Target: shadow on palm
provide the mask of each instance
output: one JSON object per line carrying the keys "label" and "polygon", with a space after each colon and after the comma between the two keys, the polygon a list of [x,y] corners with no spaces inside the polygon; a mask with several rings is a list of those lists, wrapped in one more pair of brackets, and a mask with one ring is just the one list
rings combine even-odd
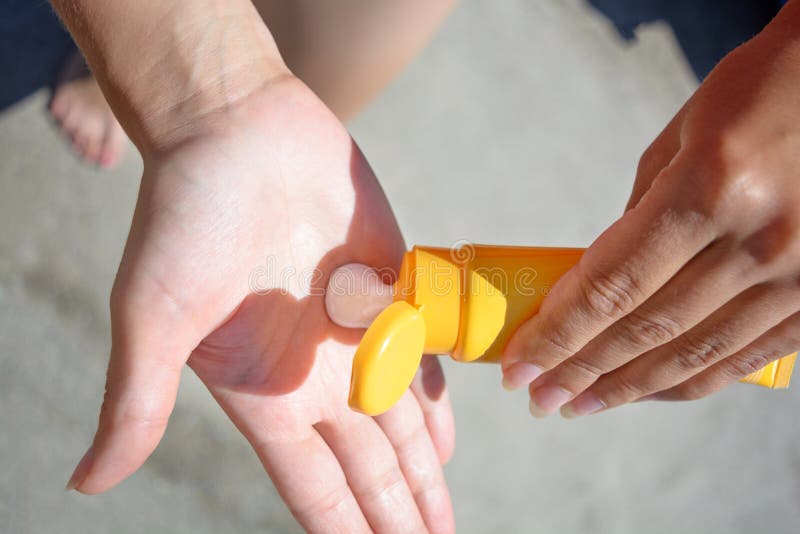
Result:
{"label": "shadow on palm", "polygon": [[346,408],[350,369],[353,353],[364,331],[339,327],[329,320],[324,305],[324,292],[331,272],[343,264],[353,262],[363,263],[395,273],[401,260],[405,247],[391,211],[361,152],[353,141],[351,151],[350,168],[355,202],[348,230],[343,243],[327,251],[315,266],[295,265],[292,273],[299,279],[306,278],[307,295],[297,299],[286,286],[292,278],[279,273],[268,273],[256,292],[250,294],[221,326],[204,339],[191,356],[189,364],[228,410],[225,400],[234,401],[238,396],[293,397],[299,402],[330,403],[331,407]]}

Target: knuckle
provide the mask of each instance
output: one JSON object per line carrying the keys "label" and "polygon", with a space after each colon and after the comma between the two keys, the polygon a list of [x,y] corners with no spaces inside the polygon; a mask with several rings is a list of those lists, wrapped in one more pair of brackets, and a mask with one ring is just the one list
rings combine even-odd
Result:
{"label": "knuckle", "polygon": [[616,325],[615,328],[621,336],[637,347],[652,347],[659,346],[676,338],[683,330],[681,324],[670,317],[662,314],[649,314],[633,311]]}
{"label": "knuckle", "polygon": [[443,490],[442,486],[435,484],[429,484],[412,490],[412,495],[417,503],[429,500],[434,501],[438,501],[441,497]]}
{"label": "knuckle", "polygon": [[583,291],[584,300],[589,310],[593,315],[607,319],[615,320],[633,310],[641,292],[634,278],[620,271],[609,273],[597,271],[590,274],[584,278]]}
{"label": "knuckle", "polygon": [[795,265],[800,257],[800,216],[793,214],[781,214],[752,234],[743,241],[742,245],[746,253],[754,260],[757,265],[767,265],[774,264],[781,260],[790,260],[786,262]]}
{"label": "knuckle", "polygon": [[[617,373],[614,377],[613,382],[609,391],[613,392],[615,400],[614,404],[619,404],[629,400],[639,398],[649,393],[645,386],[625,373]],[[607,394],[601,397],[606,399],[606,404],[610,405],[608,400],[611,395]]]}
{"label": "knuckle", "polygon": [[735,355],[728,359],[728,364],[736,378],[740,378],[759,371],[772,361],[778,357],[777,353],[773,353],[754,351],[747,351],[746,353],[742,353]]}
{"label": "knuckle", "polygon": [[671,396],[671,400],[682,401],[689,401],[698,400],[707,396],[713,391],[703,384],[690,381],[679,385],[674,388]]}
{"label": "knuckle", "polygon": [[692,207],[696,212],[705,218],[715,220],[736,218],[738,219],[763,209],[766,200],[770,195],[768,181],[764,180],[760,162],[748,157],[742,157],[742,151],[737,149],[741,143],[736,134],[721,134],[714,137],[704,149],[702,158],[694,158],[692,170],[686,170],[685,204]]}
{"label": "knuckle", "polygon": [[136,402],[126,403],[122,405],[114,399],[113,395],[106,391],[100,411],[100,419],[110,426],[129,426],[131,425],[145,429],[161,429],[167,426],[169,415],[158,405],[148,403]]}
{"label": "knuckle", "polygon": [[312,502],[305,506],[290,506],[292,514],[299,518],[319,517],[323,517],[331,514],[345,506],[346,501],[350,499],[350,488],[346,483],[342,483]]}
{"label": "knuckle", "polygon": [[658,148],[658,143],[653,143],[643,152],[638,162],[637,171],[637,175],[639,176],[652,174],[658,165],[663,159],[662,153]]}
{"label": "knuckle", "polygon": [[706,225],[719,219],[722,213],[722,192],[716,188],[716,182],[708,177],[700,177],[692,176],[684,185],[680,202],[674,204],[673,210],[683,219],[694,221],[696,226]]}
{"label": "knuckle", "polygon": [[414,457],[418,450],[421,444],[425,443],[425,438],[427,434],[427,428],[424,424],[424,421],[420,420],[411,425],[411,428],[394,443],[395,450],[399,456]]}
{"label": "knuckle", "polygon": [[154,408],[152,409],[136,404],[122,411],[120,417],[122,420],[142,427],[159,428],[165,427],[168,422],[168,415],[162,414],[160,410]]}
{"label": "knuckle", "polygon": [[764,201],[772,196],[759,171],[742,170],[729,177],[725,182],[726,187],[721,206],[724,211],[739,216],[760,211],[768,204]]}
{"label": "knuckle", "polygon": [[398,466],[393,466],[376,476],[374,484],[355,492],[357,499],[378,500],[382,500],[387,496],[400,487],[405,484],[405,480]]}
{"label": "knuckle", "polygon": [[702,339],[689,336],[680,337],[680,342],[676,344],[674,358],[675,363],[684,371],[693,371],[704,368],[721,359],[725,356],[724,351],[725,343],[718,338],[708,338]]}
{"label": "knuckle", "polygon": [[559,362],[564,360],[575,353],[577,349],[573,347],[570,334],[561,327],[557,327],[550,330],[548,334],[541,339],[547,346],[547,350],[554,359]]}
{"label": "knuckle", "polygon": [[796,328],[782,337],[782,351],[773,350],[769,356],[773,359],[777,359],[792,353],[797,353],[800,357],[800,329]]}
{"label": "knuckle", "polygon": [[[601,367],[584,358],[575,356],[566,361],[567,365],[569,365],[569,371],[564,374],[574,382],[579,377],[582,384],[584,379],[595,380],[607,371]],[[564,388],[569,390],[571,388]]]}
{"label": "knuckle", "polygon": [[157,277],[149,277],[129,274],[122,277],[118,276],[113,285],[110,295],[109,301],[112,318],[117,317],[124,321],[132,320],[138,315],[156,310],[161,315],[166,318],[177,319],[184,317],[189,314],[191,302],[190,298],[191,292],[178,290],[175,286]]}
{"label": "knuckle", "polygon": [[428,435],[428,429],[421,419],[411,430],[394,442],[394,447],[398,457],[406,460],[401,471],[397,469],[383,477],[383,481],[381,485],[385,488],[384,493],[401,481],[407,483],[413,496],[418,498],[427,493],[439,489],[441,481],[437,469],[440,465],[438,461],[430,461],[432,451]]}

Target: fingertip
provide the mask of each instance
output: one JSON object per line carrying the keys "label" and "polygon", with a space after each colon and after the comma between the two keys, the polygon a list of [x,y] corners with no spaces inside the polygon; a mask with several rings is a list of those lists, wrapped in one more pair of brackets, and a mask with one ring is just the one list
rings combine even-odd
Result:
{"label": "fingertip", "polygon": [[530,414],[535,418],[539,419],[547,417],[557,411],[572,398],[572,394],[564,388],[554,385],[547,385],[539,387],[529,387],[529,392],[530,396],[529,407]]}
{"label": "fingertip", "polygon": [[105,487],[99,486],[89,481],[88,482],[85,480],[78,484],[74,489],[76,491],[84,495],[97,495],[102,493],[112,488],[115,484],[111,486]]}
{"label": "fingertip", "polygon": [[518,338],[521,327],[512,336],[501,356],[501,369],[504,374],[510,367],[523,360],[524,354],[518,346],[519,345]]}
{"label": "fingertip", "polygon": [[441,420],[431,425],[432,439],[441,465],[446,465],[453,457],[455,450],[455,426],[451,410],[439,417]]}
{"label": "fingertip", "polygon": [[528,385],[534,381],[546,371],[540,366],[527,362],[517,362],[504,370],[504,374],[502,382],[503,387],[510,391],[515,390]]}
{"label": "fingertip", "polygon": [[357,263],[349,263],[338,268],[331,274],[325,294],[325,305],[329,318],[336,324],[345,328],[368,328],[381,311],[392,304],[393,295],[392,286],[385,284],[376,270],[366,265]]}
{"label": "fingertip", "polygon": [[160,374],[152,372],[146,375],[126,371],[122,382],[117,378],[119,362],[112,356],[112,364],[110,368],[106,399],[101,407],[98,428],[87,460],[79,465],[81,476],[74,477],[74,489],[85,494],[98,494],[113,488],[138,470],[155,450],[164,435],[174,404],[180,375],[169,373]]}
{"label": "fingertip", "polygon": [[143,465],[155,449],[163,434],[163,430],[156,429],[143,435],[135,431],[126,430],[120,432],[116,435],[106,436],[100,434],[95,438],[95,443],[87,454],[88,460],[82,459],[69,483],[68,488],[87,495],[93,495],[105,492],[113,488],[133,474]]}
{"label": "fingertip", "polygon": [[73,471],[65,487],[66,492],[77,488],[83,483],[89,472],[93,459],[94,446],[92,445],[84,454]]}
{"label": "fingertip", "polygon": [[533,399],[529,399],[529,412],[531,416],[537,419],[543,419],[550,415],[550,412],[543,410]]}
{"label": "fingertip", "polygon": [[605,410],[607,407],[606,403],[590,390],[586,390],[569,402],[560,407],[561,416],[566,419],[571,419],[599,412]]}
{"label": "fingertip", "polygon": [[521,324],[512,335],[505,348],[501,356],[501,369],[504,375],[512,368],[521,362],[525,362],[531,360],[532,351],[533,347],[530,341],[537,338],[535,331],[537,326],[537,316],[533,316],[535,317]]}
{"label": "fingertip", "polygon": [[432,517],[428,526],[431,534],[454,534],[456,530],[455,520],[453,511],[452,502],[448,491],[441,492],[442,496],[438,503],[431,503],[431,507],[438,512],[435,517]]}

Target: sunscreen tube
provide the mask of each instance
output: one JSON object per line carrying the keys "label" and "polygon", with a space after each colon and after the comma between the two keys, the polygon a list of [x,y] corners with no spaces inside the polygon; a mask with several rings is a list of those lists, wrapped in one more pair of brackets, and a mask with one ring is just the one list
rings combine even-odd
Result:
{"label": "sunscreen tube", "polygon": [[[381,306],[365,310],[360,304],[347,310],[347,301],[362,302],[351,295],[335,295],[330,288],[325,301],[333,321],[347,327],[368,326],[354,357],[349,398],[351,408],[369,415],[377,415],[386,411],[398,401],[413,380],[423,354],[447,354],[457,361],[498,363],[508,340],[522,323],[538,312],[551,287],[580,259],[584,249],[487,246],[469,244],[456,249],[417,246],[405,254],[396,280],[391,289],[392,300],[373,282],[347,284],[351,288],[365,287],[380,297]],[[741,381],[771,388],[787,388],[797,352],[772,362],[759,371],[746,377]],[[349,265],[352,272],[364,276],[367,270]]]}

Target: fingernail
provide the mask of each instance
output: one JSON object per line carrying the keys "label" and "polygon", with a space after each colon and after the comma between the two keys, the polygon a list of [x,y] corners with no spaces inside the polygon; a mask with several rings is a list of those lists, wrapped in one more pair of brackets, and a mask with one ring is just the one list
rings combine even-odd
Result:
{"label": "fingernail", "polygon": [[87,475],[93,458],[93,446],[90,446],[89,448],[78,463],[74,471],[65,487],[65,491],[69,491],[74,489],[83,482]]}
{"label": "fingernail", "polygon": [[505,389],[510,391],[528,385],[541,375],[545,371],[541,367],[527,362],[519,362],[512,365],[504,371],[502,384]]}
{"label": "fingernail", "polygon": [[564,404],[570,400],[572,394],[563,388],[556,386],[544,386],[532,392],[529,407],[532,416],[539,418],[543,418],[551,414],[557,410]]}
{"label": "fingernail", "polygon": [[605,403],[592,393],[590,392],[585,392],[577,397],[572,401],[561,408],[561,413],[562,417],[569,419],[593,413],[598,411],[606,407]]}

